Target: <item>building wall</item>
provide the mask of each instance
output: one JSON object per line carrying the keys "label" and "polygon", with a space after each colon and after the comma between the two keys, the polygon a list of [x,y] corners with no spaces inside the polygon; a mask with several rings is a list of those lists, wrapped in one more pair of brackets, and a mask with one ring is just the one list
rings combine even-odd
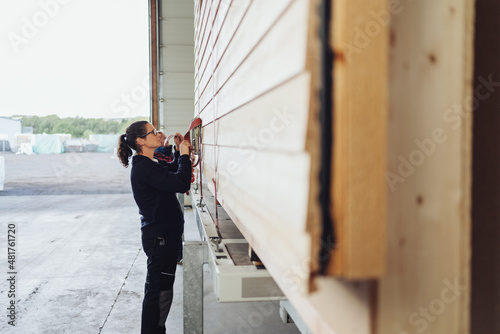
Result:
{"label": "building wall", "polygon": [[22,123],[20,120],[16,120],[3,117],[0,117],[0,140],[5,138],[9,140],[12,151],[16,151],[17,147],[16,138],[16,134],[21,134]]}

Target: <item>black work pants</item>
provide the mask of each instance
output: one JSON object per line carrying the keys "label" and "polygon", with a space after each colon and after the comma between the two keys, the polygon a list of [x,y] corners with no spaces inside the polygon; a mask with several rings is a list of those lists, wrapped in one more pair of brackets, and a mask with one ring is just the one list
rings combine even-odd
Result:
{"label": "black work pants", "polygon": [[172,303],[173,295],[173,284],[174,284],[178,250],[180,245],[180,239],[177,235],[176,237],[166,237],[142,238],[143,249],[147,257],[147,273],[145,287],[145,292],[142,310],[141,334],[164,334],[166,330],[165,323]]}

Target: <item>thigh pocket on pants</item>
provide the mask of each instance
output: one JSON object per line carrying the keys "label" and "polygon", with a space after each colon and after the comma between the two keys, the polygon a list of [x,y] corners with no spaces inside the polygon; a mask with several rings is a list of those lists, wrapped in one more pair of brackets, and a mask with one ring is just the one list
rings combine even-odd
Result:
{"label": "thigh pocket on pants", "polygon": [[148,264],[148,274],[151,288],[157,291],[163,291],[172,289],[175,278],[175,275],[177,263],[177,257],[178,245],[162,238],[158,238],[155,244],[153,253]]}

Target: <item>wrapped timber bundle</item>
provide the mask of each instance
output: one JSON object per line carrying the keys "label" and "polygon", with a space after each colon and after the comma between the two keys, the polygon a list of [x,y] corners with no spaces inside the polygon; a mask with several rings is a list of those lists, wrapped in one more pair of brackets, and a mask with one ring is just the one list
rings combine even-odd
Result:
{"label": "wrapped timber bundle", "polygon": [[[202,133],[200,170],[208,188],[236,225],[292,305],[313,333],[434,333],[467,333],[469,328],[470,182],[470,117],[465,117],[471,104],[473,1],[300,0],[194,0],[194,117],[201,118]],[[458,103],[463,106],[463,112],[456,115],[453,106]]]}

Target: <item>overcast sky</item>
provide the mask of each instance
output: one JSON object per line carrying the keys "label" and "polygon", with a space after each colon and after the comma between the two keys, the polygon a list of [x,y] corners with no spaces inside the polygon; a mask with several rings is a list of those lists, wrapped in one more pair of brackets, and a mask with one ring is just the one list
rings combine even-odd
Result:
{"label": "overcast sky", "polygon": [[148,82],[148,0],[24,0],[20,1],[0,0],[0,116],[10,116],[16,114],[45,116],[54,113],[62,117],[109,118],[143,116],[149,115]]}

